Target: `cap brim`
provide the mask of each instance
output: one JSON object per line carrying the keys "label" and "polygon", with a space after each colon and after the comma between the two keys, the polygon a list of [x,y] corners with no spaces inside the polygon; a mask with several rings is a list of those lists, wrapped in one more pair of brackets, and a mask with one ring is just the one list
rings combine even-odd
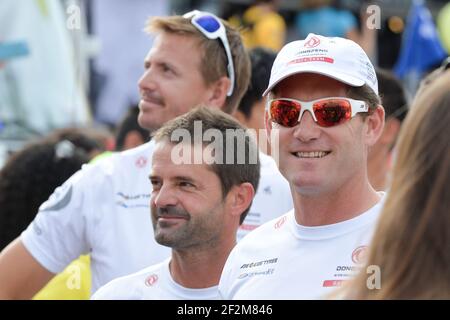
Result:
{"label": "cap brim", "polygon": [[320,68],[316,68],[312,66],[304,67],[306,66],[300,66],[296,68],[292,67],[287,72],[281,73],[279,77],[272,83],[271,82],[265,91],[264,90],[263,96],[265,96],[279,83],[290,76],[301,73],[311,73],[323,75],[344,83],[351,86],[359,87],[364,85],[364,81],[340,72],[337,72],[330,68],[328,70],[324,70],[323,66]]}

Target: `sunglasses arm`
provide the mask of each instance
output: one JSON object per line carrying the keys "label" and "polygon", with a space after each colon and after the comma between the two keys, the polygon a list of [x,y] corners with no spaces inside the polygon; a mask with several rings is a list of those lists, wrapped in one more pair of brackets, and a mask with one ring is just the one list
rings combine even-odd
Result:
{"label": "sunglasses arm", "polygon": [[352,117],[356,115],[357,113],[361,113],[368,112],[369,108],[367,104],[368,103],[366,103],[362,101],[356,101],[354,100],[352,104]]}

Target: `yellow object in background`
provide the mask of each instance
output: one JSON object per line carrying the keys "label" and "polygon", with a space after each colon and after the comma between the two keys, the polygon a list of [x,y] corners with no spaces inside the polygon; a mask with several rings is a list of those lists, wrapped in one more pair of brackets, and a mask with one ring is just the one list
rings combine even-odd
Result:
{"label": "yellow object in background", "polygon": [[48,11],[48,7],[46,3],[46,0],[36,0],[37,2],[37,4],[43,16],[47,17],[49,15]]}
{"label": "yellow object in background", "polygon": [[447,52],[448,53],[450,54],[450,3],[448,3],[441,9],[437,17],[437,26],[440,38],[443,45]]}
{"label": "yellow object in background", "polygon": [[33,297],[33,300],[89,300],[90,298],[91,283],[90,260],[89,255],[85,255],[74,261],[62,272],[57,275],[42,289]]}
{"label": "yellow object in background", "polygon": [[276,12],[257,5],[254,5],[245,11],[242,17],[232,16],[229,20],[230,24],[234,26],[242,29],[241,34],[245,47],[249,49],[257,47],[264,47],[278,52],[285,43],[286,33],[286,24],[282,16]]}

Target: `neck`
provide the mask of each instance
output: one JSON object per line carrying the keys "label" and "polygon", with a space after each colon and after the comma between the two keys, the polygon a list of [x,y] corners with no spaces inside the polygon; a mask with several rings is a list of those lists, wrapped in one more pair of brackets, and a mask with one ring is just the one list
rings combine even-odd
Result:
{"label": "neck", "polygon": [[218,285],[223,268],[227,258],[232,249],[236,245],[235,237],[228,237],[233,240],[218,246],[203,248],[195,247],[184,249],[172,249],[172,258],[170,264],[170,272],[174,281],[184,287],[196,289],[212,287]]}
{"label": "neck", "polygon": [[380,197],[370,184],[367,179],[354,179],[361,182],[357,184],[347,183],[347,186],[343,185],[336,190],[327,193],[312,195],[302,195],[295,191],[292,191],[293,195],[295,213],[295,217],[298,224],[305,226],[317,226],[333,224],[351,219],[365,212],[377,203],[380,199]]}

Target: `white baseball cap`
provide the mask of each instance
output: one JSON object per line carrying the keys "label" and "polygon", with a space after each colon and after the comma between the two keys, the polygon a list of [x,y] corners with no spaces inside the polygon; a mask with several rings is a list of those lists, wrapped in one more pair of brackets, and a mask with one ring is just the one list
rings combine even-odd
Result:
{"label": "white baseball cap", "polygon": [[358,87],[362,86],[366,84],[378,95],[378,85],[375,70],[370,60],[362,48],[357,44],[350,40],[338,37],[326,37],[310,33],[305,39],[291,42],[285,45],[278,54],[271,69],[271,74],[268,87],[263,94],[263,96],[267,95],[280,81],[292,75],[299,73],[314,73],[324,75],[342,82],[351,86]]}

